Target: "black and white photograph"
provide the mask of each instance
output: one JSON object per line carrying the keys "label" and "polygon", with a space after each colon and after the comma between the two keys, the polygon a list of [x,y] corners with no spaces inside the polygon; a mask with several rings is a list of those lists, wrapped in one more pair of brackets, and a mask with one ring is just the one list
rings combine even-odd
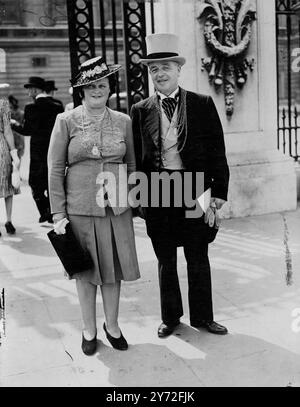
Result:
{"label": "black and white photograph", "polygon": [[199,405],[201,391],[210,388],[300,388],[300,0],[0,0],[0,388],[97,388],[103,392],[102,403],[140,405],[175,403]]}

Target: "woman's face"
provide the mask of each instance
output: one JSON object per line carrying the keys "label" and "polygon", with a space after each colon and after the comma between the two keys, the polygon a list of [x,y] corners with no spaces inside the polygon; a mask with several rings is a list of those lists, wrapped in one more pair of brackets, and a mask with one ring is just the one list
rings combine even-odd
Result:
{"label": "woman's face", "polygon": [[101,108],[106,106],[106,103],[108,99],[110,91],[109,81],[107,77],[102,79],[101,79],[83,87],[84,97],[85,102],[88,108]]}

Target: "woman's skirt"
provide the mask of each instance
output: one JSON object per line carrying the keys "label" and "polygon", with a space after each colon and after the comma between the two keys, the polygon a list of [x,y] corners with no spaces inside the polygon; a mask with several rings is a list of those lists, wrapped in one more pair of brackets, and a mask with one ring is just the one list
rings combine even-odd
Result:
{"label": "woman's skirt", "polygon": [[12,185],[11,181],[12,177],[12,162],[10,154],[8,145],[3,133],[0,130],[0,198],[5,198],[9,196],[20,193],[20,189],[15,189]]}
{"label": "woman's skirt", "polygon": [[131,208],[120,215],[115,216],[110,208],[106,208],[106,217],[96,217],[76,215],[69,215],[70,224],[75,235],[83,248],[87,249],[91,255],[94,265],[91,269],[73,275],[73,278],[89,282],[95,285],[114,283],[121,280],[128,281],[132,281],[138,279],[140,275],[137,258]]}

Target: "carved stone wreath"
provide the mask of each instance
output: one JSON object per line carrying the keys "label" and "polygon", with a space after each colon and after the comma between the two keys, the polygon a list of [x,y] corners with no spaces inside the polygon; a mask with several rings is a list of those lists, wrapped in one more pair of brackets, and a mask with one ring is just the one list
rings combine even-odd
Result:
{"label": "carved stone wreath", "polygon": [[204,26],[204,35],[206,43],[213,56],[202,58],[202,69],[207,69],[210,81],[217,89],[223,84],[224,92],[227,117],[231,117],[234,111],[234,99],[236,86],[242,88],[247,80],[247,73],[248,69],[253,70],[254,60],[246,58],[246,53],[251,40],[251,33],[252,23],[256,16],[254,0],[199,0],[197,13],[199,22],[203,19],[205,21]]}

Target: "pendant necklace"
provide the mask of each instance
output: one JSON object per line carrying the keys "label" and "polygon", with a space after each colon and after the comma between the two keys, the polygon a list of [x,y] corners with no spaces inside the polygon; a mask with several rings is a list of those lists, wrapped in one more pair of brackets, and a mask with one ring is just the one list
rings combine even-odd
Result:
{"label": "pendant necklace", "polygon": [[[90,149],[90,144],[91,138],[86,135],[84,123],[84,111],[85,109],[83,105],[82,107],[82,131],[84,144],[86,149],[90,150],[93,156],[98,157],[98,158],[102,157],[102,149],[103,145],[102,134],[102,126],[106,113],[106,108],[104,111],[102,115],[100,115],[100,120],[98,119],[94,127],[97,133],[99,132],[100,134],[100,147],[99,145],[96,140],[95,140],[91,149],[91,151]],[[94,117],[97,118],[96,114]]]}

